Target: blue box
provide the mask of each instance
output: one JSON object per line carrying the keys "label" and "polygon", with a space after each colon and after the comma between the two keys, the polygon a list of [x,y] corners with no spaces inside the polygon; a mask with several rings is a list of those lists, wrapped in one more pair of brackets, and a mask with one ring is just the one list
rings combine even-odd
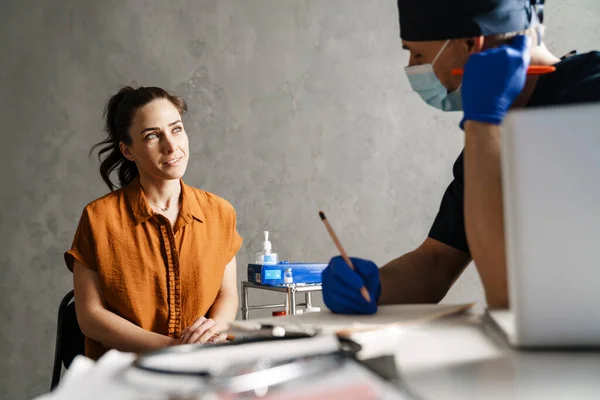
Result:
{"label": "blue box", "polygon": [[320,284],[322,281],[321,275],[323,270],[327,267],[327,264],[319,263],[291,263],[283,261],[277,264],[270,265],[252,264],[248,264],[248,282],[259,284],[275,286],[280,286],[284,284],[284,271],[287,267],[292,269],[293,282],[296,284]]}

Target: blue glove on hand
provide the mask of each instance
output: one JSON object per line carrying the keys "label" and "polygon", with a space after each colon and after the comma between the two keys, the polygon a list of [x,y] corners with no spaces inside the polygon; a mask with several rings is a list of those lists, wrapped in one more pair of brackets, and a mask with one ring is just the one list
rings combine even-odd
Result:
{"label": "blue glove on hand", "polygon": [[[340,255],[331,259],[329,264],[322,274],[322,292],[325,305],[334,313],[351,314],[374,314],[377,310],[377,301],[381,293],[381,286],[378,267],[373,262],[356,258],[351,258],[356,271],[352,271]],[[364,285],[372,298],[370,303],[365,300],[361,294],[360,289]]]}
{"label": "blue glove on hand", "polygon": [[464,70],[462,85],[462,98],[464,113],[464,117],[460,124],[461,128],[464,129],[464,121],[470,120],[500,125],[514,101],[524,88],[527,70],[530,62],[530,54],[529,50],[530,42],[529,37],[520,35],[514,38],[511,44],[487,50],[470,56]]}

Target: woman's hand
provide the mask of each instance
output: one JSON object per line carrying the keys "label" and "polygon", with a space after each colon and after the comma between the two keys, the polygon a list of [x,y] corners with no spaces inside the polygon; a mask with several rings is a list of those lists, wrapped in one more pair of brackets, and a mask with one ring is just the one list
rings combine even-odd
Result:
{"label": "woman's hand", "polygon": [[228,328],[228,324],[214,320],[210,318],[200,317],[193,324],[182,331],[180,340],[184,344],[202,343],[210,342],[215,343],[224,342],[227,336],[225,332]]}

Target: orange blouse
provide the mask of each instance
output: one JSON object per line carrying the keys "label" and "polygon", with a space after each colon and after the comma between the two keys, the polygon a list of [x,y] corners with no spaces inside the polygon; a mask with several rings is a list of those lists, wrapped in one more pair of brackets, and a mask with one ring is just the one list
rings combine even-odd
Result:
{"label": "orange blouse", "polygon": [[[146,330],[174,337],[200,317],[206,315],[218,294],[226,266],[233,258],[241,247],[242,239],[236,231],[236,212],[227,201],[213,194],[186,185],[181,181],[182,200],[178,219],[173,227],[167,218],[152,211],[137,178],[126,187],[110,193],[86,206],[79,223],[71,249],[65,253],[65,262],[72,272],[74,260],[95,271],[109,310]],[[104,345],[86,337],[85,354],[90,358],[97,359],[108,350]]]}

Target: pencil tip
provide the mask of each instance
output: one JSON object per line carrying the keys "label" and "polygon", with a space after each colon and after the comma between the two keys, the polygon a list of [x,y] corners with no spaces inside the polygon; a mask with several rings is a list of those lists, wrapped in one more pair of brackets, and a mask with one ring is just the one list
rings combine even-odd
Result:
{"label": "pencil tip", "polygon": [[321,211],[319,211],[319,215],[322,220],[325,220],[326,219],[325,214]]}

